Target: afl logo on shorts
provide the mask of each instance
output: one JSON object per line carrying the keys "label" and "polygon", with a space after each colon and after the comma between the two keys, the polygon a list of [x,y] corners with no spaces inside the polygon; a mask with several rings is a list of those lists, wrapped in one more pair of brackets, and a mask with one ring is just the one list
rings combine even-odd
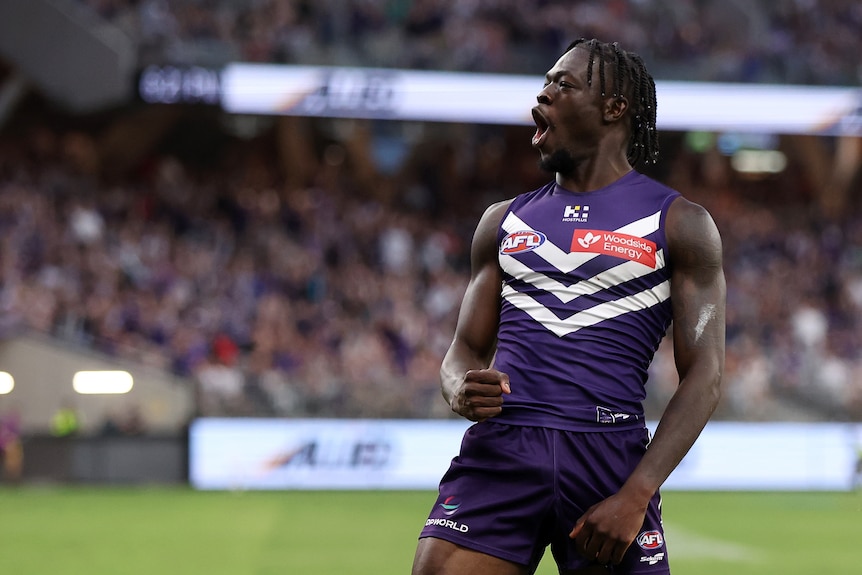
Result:
{"label": "afl logo on shorts", "polygon": [[663,536],[661,532],[656,530],[642,532],[637,538],[636,541],[641,548],[647,551],[652,551],[661,548],[663,545]]}
{"label": "afl logo on shorts", "polygon": [[499,253],[508,255],[527,252],[531,251],[537,248],[546,241],[546,236],[540,232],[530,230],[526,231],[519,231],[508,234],[502,241]]}

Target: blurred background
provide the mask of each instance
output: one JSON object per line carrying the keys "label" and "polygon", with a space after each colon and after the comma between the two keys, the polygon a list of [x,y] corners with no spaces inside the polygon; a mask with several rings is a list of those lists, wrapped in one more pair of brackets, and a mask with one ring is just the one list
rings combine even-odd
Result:
{"label": "blurred background", "polygon": [[[710,209],[723,235],[728,286],[727,365],[717,422],[849,423],[862,421],[862,91],[862,4],[853,0],[616,0],[612,1],[500,0],[1,0],[0,15],[0,403],[6,481],[183,482],[188,476],[188,430],[199,418],[454,420],[438,393],[437,368],[451,338],[468,271],[471,233],[486,205],[538,187],[547,180],[530,145],[529,108],[546,72],[570,41],[581,36],[616,42],[641,55],[658,83],[661,161],[645,171]],[[751,99],[720,107],[702,96],[714,82],[737,88],[804,88],[790,106],[802,116],[835,93],[851,103],[820,123],[770,130],[716,129],[713,120],[765,104]],[[447,72],[446,78],[486,87],[455,99],[451,119],[385,116],[374,97],[387,72]],[[287,86],[265,113],[226,104],[228,74],[240,69],[263,81],[268,70],[318,70],[331,80],[298,104]],[[481,122],[464,116],[501,98],[493,83],[506,76],[533,79],[535,88],[524,96],[523,119]],[[651,369],[647,415],[656,419],[677,383],[670,347],[662,346]],[[662,86],[699,83],[687,103],[702,120],[662,130]],[[341,82],[341,101],[333,76],[366,70]],[[258,84],[245,85],[245,97],[254,100]]]}

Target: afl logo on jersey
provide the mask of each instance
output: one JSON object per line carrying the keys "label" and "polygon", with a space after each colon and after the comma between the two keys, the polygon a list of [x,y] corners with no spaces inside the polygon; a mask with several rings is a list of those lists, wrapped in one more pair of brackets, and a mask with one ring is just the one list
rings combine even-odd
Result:
{"label": "afl logo on jersey", "polygon": [[636,541],[641,548],[647,551],[655,550],[661,548],[664,542],[662,533],[656,530],[642,532],[637,538]]}
{"label": "afl logo on jersey", "polygon": [[546,236],[540,232],[529,230],[525,231],[519,231],[508,234],[503,240],[500,247],[500,253],[508,255],[532,251],[542,245],[546,240]]}

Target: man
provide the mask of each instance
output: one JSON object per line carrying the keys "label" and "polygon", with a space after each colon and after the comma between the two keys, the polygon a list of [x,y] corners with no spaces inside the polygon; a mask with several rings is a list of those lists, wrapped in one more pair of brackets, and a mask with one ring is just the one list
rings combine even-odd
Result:
{"label": "man", "polygon": [[[441,481],[439,497],[419,538],[412,575],[521,575],[533,572],[548,544],[562,574],[626,573],[670,573],[661,521],[659,488],[689,450],[716,407],[724,361],[725,290],[720,235],[707,211],[633,169],[640,158],[653,163],[657,155],[655,86],[640,57],[611,44],[581,39],[573,43],[550,70],[532,112],[537,128],[532,140],[544,168],[557,176],[543,188],[488,207],[476,229],[471,253],[472,269],[453,340],[441,366],[442,393],[454,412],[477,423],[466,431],[460,452]],[[648,365],[671,323],[679,384],[650,442],[642,409]]]}

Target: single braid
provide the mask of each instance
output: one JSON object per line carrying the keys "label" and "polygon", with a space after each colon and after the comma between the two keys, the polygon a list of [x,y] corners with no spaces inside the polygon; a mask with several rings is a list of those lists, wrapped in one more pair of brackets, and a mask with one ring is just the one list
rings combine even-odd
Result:
{"label": "single braid", "polygon": [[605,61],[604,51],[602,48],[599,55],[599,64],[600,86],[601,96],[604,97],[606,96],[605,83]]}
{"label": "single braid", "polygon": [[618,97],[622,95],[622,88],[623,78],[626,77],[628,72],[625,60],[618,43],[614,41],[613,46],[615,61],[615,65],[617,72],[615,75],[615,87],[613,95],[614,97]]}

